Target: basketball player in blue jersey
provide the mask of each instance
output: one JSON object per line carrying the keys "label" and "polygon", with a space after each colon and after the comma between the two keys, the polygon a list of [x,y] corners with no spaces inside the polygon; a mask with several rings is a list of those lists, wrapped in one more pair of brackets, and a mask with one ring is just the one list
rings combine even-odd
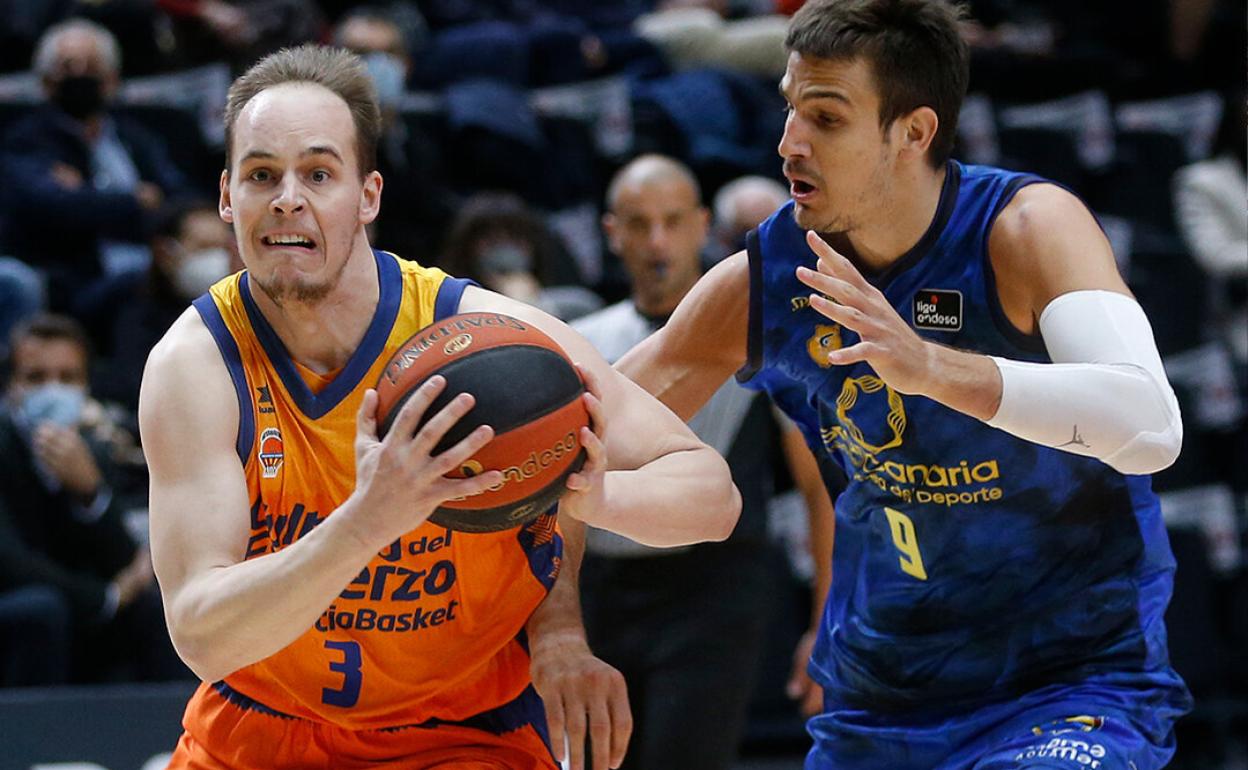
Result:
{"label": "basketball player in blue jersey", "polygon": [[1190,696],[1168,662],[1163,616],[1175,567],[1148,474],[1169,466],[1179,452],[1182,430],[1176,400],[1166,380],[1148,321],[1118,274],[1108,242],[1089,210],[1072,193],[1040,178],[949,160],[969,68],[956,9],[938,0],[811,0],[794,16],[786,41],[790,58],[780,87],[789,112],[779,149],[793,199],[749,236],[747,249],[714,267],[687,296],[665,327],[616,365],[684,417],[696,410],[729,372],[767,393],[799,424],[822,462],[829,488],[838,489],[831,591],[808,670],[824,693],[823,709],[807,725],[814,741],[806,767],[842,770],[1000,770],[1019,768],[1150,770],[1164,766],[1174,751],[1172,725],[1190,706]]}

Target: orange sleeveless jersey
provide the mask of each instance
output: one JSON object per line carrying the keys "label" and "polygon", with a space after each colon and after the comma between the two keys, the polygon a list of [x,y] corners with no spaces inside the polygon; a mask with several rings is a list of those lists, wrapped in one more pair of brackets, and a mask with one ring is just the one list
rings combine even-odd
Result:
{"label": "orange sleeveless jersey", "polygon": [[[487,534],[456,533],[428,522],[383,549],[304,634],[282,651],[227,676],[223,685],[203,684],[187,711],[187,727],[192,728],[206,689],[213,688],[250,708],[330,723],[353,730],[462,720],[514,701],[531,684],[522,627],[549,590],[558,571],[562,542],[550,514],[522,528]],[[240,423],[238,446],[252,503],[245,559],[260,558],[291,545],[331,514],[354,491],[354,422],[365,389],[374,385],[386,360],[414,331],[455,312],[466,281],[375,251],[380,283],[378,308],[361,344],[345,366],[331,377],[321,377],[294,362],[252,301],[246,272],[222,280],[195,303],[224,357],[239,397]],[[273,603],[280,603],[285,586],[271,585]],[[208,708],[197,717],[210,720]]]}

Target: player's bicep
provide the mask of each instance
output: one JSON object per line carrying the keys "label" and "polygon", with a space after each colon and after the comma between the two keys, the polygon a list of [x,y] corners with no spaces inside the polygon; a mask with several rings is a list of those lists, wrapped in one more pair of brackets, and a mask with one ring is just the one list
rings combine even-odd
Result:
{"label": "player's bicep", "polygon": [[139,406],[140,429],[150,477],[149,510],[153,563],[167,601],[172,601],[183,586],[207,570],[236,563],[243,559],[248,533],[246,480],[235,447],[238,424],[238,407],[229,376],[211,340],[197,338],[203,327],[189,329],[186,316],[153,352],[145,371]]}
{"label": "player's bicep", "polygon": [[989,237],[989,252],[1002,306],[1010,320],[1024,332],[1035,332],[1038,316],[1052,300],[1065,293],[1082,290],[1102,290],[1131,295],[1118,270],[1110,243],[1091,212],[1075,195],[1053,184],[1035,184],[1023,188],[999,215]]}

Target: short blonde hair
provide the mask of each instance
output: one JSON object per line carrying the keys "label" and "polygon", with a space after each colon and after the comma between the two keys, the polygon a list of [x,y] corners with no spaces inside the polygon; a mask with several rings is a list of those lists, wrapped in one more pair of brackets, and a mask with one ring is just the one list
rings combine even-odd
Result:
{"label": "short blonde hair", "polygon": [[374,85],[361,58],[344,49],[305,43],[298,47],[282,49],[262,59],[234,81],[229,90],[224,116],[226,169],[231,165],[233,128],[242,110],[251,99],[264,90],[287,83],[310,83],[322,86],[342,98],[350,111],[356,134],[356,154],[361,176],[376,169],[376,148],[381,131],[381,118]]}

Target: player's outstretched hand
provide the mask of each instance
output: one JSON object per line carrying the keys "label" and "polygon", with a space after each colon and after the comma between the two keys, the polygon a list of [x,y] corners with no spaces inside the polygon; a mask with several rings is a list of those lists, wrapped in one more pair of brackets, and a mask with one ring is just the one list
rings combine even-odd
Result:
{"label": "player's outstretched hand", "polygon": [[605,444],[607,420],[600,398],[601,391],[598,381],[593,373],[578,364],[577,368],[586,384],[587,391],[582,397],[590,417],[590,427],[581,428],[580,440],[586,452],[586,459],[581,469],[568,477],[566,484],[568,491],[560,501],[559,512],[584,522],[593,524],[592,516],[605,507],[605,493],[604,478],[607,468],[607,454]]}
{"label": "player's outstretched hand", "polygon": [[[534,644],[531,653],[531,674],[534,686],[544,703],[551,742],[556,759],[565,760],[563,737],[567,736],[569,770],[602,770],[619,767],[623,761],[633,726],[625,681],[621,673],[593,655],[582,636],[569,634],[543,640],[541,645]],[[591,740],[592,765],[585,764],[586,736]]]}
{"label": "player's outstretched hand", "polygon": [[861,338],[857,343],[828,353],[828,360],[836,366],[866,361],[893,390],[905,394],[925,392],[932,367],[932,346],[917,335],[899,315],[882,293],[868,282],[848,259],[836,252],[813,231],[807,231],[806,241],[818,259],[818,271],[798,266],[796,273],[798,279],[816,292],[810,296],[811,307],[826,317],[855,332]]}
{"label": "player's outstretched hand", "polygon": [[377,393],[367,389],[358,413],[355,444],[356,466],[356,491],[362,523],[362,534],[383,545],[421,525],[439,504],[447,500],[479,494],[502,482],[502,473],[494,470],[463,479],[446,478],[445,474],[459,467],[494,437],[490,426],[480,426],[456,444],[438,455],[432,455],[433,449],[454,424],[472,409],[475,402],[472,394],[460,393],[418,430],[417,425],[429,406],[446,385],[446,379],[436,374],[419,387],[403,406],[385,438],[378,440],[376,424]]}

